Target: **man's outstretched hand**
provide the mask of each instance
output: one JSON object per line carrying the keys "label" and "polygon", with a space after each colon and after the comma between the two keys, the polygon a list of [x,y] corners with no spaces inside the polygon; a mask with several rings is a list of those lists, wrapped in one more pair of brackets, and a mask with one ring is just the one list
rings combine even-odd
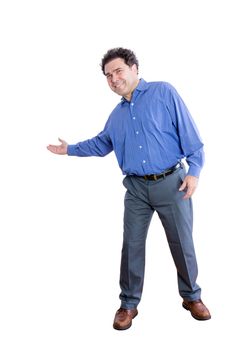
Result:
{"label": "man's outstretched hand", "polygon": [[57,139],[62,143],[59,145],[49,145],[48,144],[47,149],[53,153],[60,155],[66,155],[67,153],[68,143],[65,141],[59,138]]}

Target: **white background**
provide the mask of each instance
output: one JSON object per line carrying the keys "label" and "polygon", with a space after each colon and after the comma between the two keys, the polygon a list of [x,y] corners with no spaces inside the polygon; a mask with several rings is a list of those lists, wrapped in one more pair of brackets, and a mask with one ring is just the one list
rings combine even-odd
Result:
{"label": "white background", "polygon": [[[231,320],[232,312],[232,198],[232,61],[232,18],[231,1],[147,0],[143,1],[109,0],[92,1],[26,0],[19,1],[1,0],[0,13],[1,126],[0,131],[1,152],[0,291],[0,350],[17,349],[128,349],[170,349],[221,348],[225,350],[232,349]],[[155,214],[148,236],[145,286],[138,317],[134,320],[132,329],[119,333],[112,328],[113,317],[119,305],[119,277],[124,189],[121,183],[123,178],[113,153],[104,158],[79,158],[53,155],[46,150],[47,143],[57,143],[57,137],[62,137],[71,144],[96,135],[102,129],[109,114],[120,99],[109,90],[99,65],[103,55],[110,47],[121,46],[134,50],[140,61],[140,76],[149,81],[164,80],[174,85],[185,101],[198,126],[205,144],[206,161],[194,199],[195,217],[194,235],[199,266],[199,282],[203,290],[202,298],[212,312],[212,321],[196,322],[182,306],[177,290],[176,273],[161,224]]]}

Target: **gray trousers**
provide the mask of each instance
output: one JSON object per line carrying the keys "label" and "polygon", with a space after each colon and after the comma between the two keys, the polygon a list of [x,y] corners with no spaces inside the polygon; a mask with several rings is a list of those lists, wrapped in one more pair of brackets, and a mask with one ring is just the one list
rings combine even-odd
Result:
{"label": "gray trousers", "polygon": [[200,298],[201,290],[196,281],[198,271],[192,235],[193,218],[192,203],[191,199],[183,200],[184,192],[178,191],[186,174],[184,168],[179,168],[172,174],[156,181],[146,180],[142,178],[134,176],[125,176],[123,183],[127,190],[125,196],[124,229],[121,264],[120,279],[120,285],[121,291],[120,295],[121,303],[121,307],[128,309],[135,308],[140,303],[143,288],[145,264],[145,249],[147,233],[153,213],[157,212],[164,228],[169,246],[177,271],[179,292],[180,296],[190,301],[195,300]]}

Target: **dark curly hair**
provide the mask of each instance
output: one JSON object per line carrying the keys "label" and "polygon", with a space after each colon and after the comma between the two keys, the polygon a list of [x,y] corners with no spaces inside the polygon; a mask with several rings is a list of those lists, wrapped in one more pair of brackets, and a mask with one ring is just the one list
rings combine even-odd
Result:
{"label": "dark curly hair", "polygon": [[118,58],[122,58],[126,64],[130,67],[135,64],[136,64],[138,70],[139,63],[133,51],[124,48],[118,47],[119,48],[114,48],[107,51],[107,53],[103,56],[101,64],[100,63],[104,76],[105,74],[105,73],[104,69],[106,64],[112,60]]}

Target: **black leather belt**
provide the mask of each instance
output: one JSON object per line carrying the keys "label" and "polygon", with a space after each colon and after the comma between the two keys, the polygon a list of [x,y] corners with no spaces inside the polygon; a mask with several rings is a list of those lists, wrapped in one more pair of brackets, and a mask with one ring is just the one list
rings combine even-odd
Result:
{"label": "black leather belt", "polygon": [[166,176],[170,175],[176,170],[181,167],[183,167],[182,163],[177,163],[176,165],[172,167],[167,169],[163,172],[159,174],[155,174],[145,175],[141,177],[145,179],[146,180],[151,180],[155,181],[161,178],[165,178]]}

